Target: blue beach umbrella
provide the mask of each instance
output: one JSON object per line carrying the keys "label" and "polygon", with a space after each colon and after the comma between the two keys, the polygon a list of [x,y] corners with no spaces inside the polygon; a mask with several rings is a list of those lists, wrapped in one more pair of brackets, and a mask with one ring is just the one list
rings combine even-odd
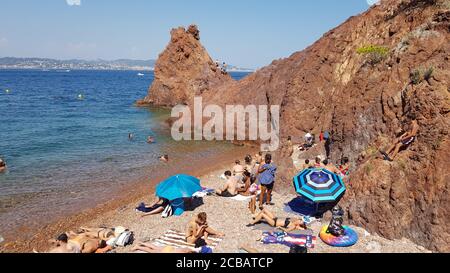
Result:
{"label": "blue beach umbrella", "polygon": [[202,190],[202,188],[200,185],[200,180],[194,177],[188,175],[180,174],[171,177],[165,180],[159,184],[156,188],[156,195],[161,198],[164,198],[170,201],[183,198],[190,198],[195,193]]}
{"label": "blue beach umbrella", "polygon": [[315,203],[324,203],[333,202],[337,200],[345,193],[346,189],[345,185],[342,180],[339,176],[325,169],[306,169],[296,176],[294,177],[293,182],[297,193],[310,200]]}

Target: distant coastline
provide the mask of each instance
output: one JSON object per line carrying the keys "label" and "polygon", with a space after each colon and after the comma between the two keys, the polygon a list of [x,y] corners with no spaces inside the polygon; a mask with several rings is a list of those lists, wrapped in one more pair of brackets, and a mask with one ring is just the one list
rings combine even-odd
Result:
{"label": "distant coastline", "polygon": [[[21,69],[44,70],[96,70],[115,71],[119,70],[144,71],[154,71],[155,60],[133,60],[129,59],[107,60],[81,60],[77,59],[67,60],[62,60],[46,58],[26,58],[4,57],[0,59],[0,69],[3,70],[12,69],[16,70]],[[234,66],[229,66],[228,71],[231,72],[254,72],[254,69],[242,68]]]}

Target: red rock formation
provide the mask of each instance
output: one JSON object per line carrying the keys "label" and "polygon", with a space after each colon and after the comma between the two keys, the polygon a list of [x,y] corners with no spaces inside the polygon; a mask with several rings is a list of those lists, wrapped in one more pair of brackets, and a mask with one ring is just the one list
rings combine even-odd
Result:
{"label": "red rock formation", "polygon": [[[347,209],[349,221],[391,239],[408,237],[417,243],[436,251],[450,251],[449,190],[450,143],[448,135],[450,130],[450,61],[450,5],[448,0],[386,0],[327,33],[312,46],[285,59],[276,61],[237,83],[214,72],[206,56],[199,65],[190,61],[188,67],[197,71],[213,71],[205,73],[184,74],[186,61],[177,50],[169,50],[174,56],[163,54],[158,63],[160,67],[158,78],[149,96],[159,105],[170,105],[174,102],[185,102],[195,94],[203,96],[205,103],[224,104],[281,104],[281,135],[283,140],[290,136],[298,136],[310,131],[318,134],[323,129],[330,130],[333,138],[332,159],[337,162],[344,155],[350,157],[354,167],[348,183],[348,191],[342,203]],[[407,127],[414,117],[419,121],[420,129],[418,137],[408,150],[401,152],[394,162],[388,162],[375,158],[378,149],[386,147],[395,137],[396,131],[401,127]],[[284,146],[275,156],[280,166],[280,184],[291,185],[291,179],[294,172],[288,149]],[[182,82],[180,90],[174,91],[174,81]],[[187,44],[197,44],[197,40],[192,35]],[[196,88],[187,88],[186,83],[194,84]],[[173,46],[182,47],[172,40]],[[157,95],[151,95],[154,87]],[[166,84],[173,88],[163,88]]]}
{"label": "red rock formation", "polygon": [[191,25],[187,31],[182,27],[171,30],[171,41],[165,50],[159,57],[155,65],[155,79],[149,91],[149,95],[144,99],[136,103],[139,105],[145,105],[150,104],[156,106],[173,106],[179,104],[187,104],[192,100],[194,96],[200,96],[207,90],[232,80],[230,76],[222,73],[200,42],[200,33],[196,25]]}

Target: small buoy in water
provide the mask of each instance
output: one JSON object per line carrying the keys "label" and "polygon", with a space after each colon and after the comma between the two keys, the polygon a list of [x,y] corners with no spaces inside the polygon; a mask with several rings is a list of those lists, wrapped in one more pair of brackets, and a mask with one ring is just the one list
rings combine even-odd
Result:
{"label": "small buoy in water", "polygon": [[84,96],[81,94],[79,94],[78,97],[79,100],[84,100]]}
{"label": "small buoy in water", "polygon": [[10,93],[10,90],[8,89],[5,90],[6,93]]}

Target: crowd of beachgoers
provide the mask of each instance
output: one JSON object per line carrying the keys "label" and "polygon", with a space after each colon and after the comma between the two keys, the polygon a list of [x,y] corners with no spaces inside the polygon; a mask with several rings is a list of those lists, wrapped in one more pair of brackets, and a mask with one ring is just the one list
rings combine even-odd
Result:
{"label": "crowd of beachgoers", "polygon": [[[273,197],[277,174],[277,166],[270,153],[259,152],[254,155],[247,154],[243,160],[236,160],[233,166],[215,179],[217,183],[214,188],[202,187],[200,179],[189,175],[176,175],[160,183],[155,190],[155,199],[150,204],[141,203],[134,209],[138,218],[176,218],[189,211],[194,212],[185,224],[183,231],[169,230],[162,236],[144,242],[131,230],[122,226],[110,227],[100,226],[96,228],[82,227],[75,231],[64,232],[55,238],[49,240],[49,249],[45,252],[56,253],[101,253],[114,252],[119,248],[125,248],[126,252],[149,253],[211,253],[227,237],[226,230],[220,230],[215,227],[217,222],[210,221],[211,215],[202,211],[203,198],[213,197],[215,202],[225,203],[228,199],[248,203],[248,220],[244,227],[249,229],[263,225],[260,241],[265,244],[281,244],[289,247],[291,253],[305,253],[316,244],[316,237],[311,224],[322,220],[324,212],[313,211],[312,214],[294,213],[295,217],[280,217],[280,208],[287,204],[275,203]],[[328,132],[322,132],[319,137],[320,143],[316,143],[316,137],[310,133],[305,135],[301,144],[295,146],[289,136],[288,141],[292,149],[297,149],[300,154],[322,144],[326,155],[304,160],[297,169],[298,173],[314,173],[321,175],[333,174],[339,181],[344,181],[351,169],[350,163],[347,157],[343,157],[338,165],[330,162],[330,136]],[[331,221],[321,229],[320,238],[329,245],[335,247],[350,247],[357,243],[359,237],[354,230],[343,224],[343,212],[338,203],[345,191],[328,202],[333,205],[326,208],[331,214]],[[258,248],[241,245],[240,252],[251,253],[261,252]],[[159,159],[169,165],[169,155],[164,155]],[[230,215],[221,220],[233,222],[233,216]],[[156,141],[152,136],[147,141],[150,145]],[[133,140],[134,136],[130,132],[129,139]],[[300,197],[302,192],[296,191]]]}

